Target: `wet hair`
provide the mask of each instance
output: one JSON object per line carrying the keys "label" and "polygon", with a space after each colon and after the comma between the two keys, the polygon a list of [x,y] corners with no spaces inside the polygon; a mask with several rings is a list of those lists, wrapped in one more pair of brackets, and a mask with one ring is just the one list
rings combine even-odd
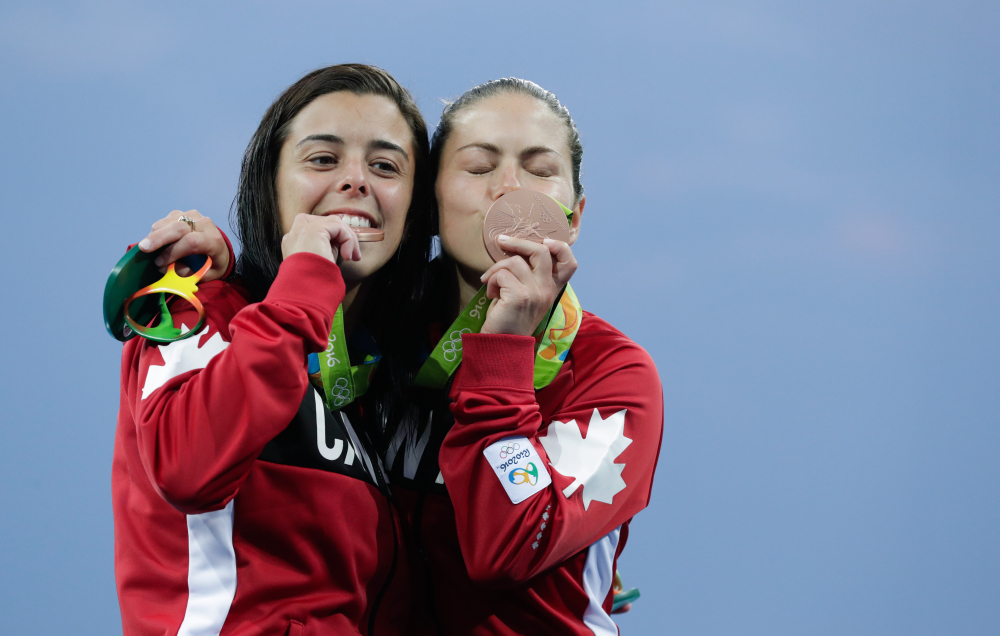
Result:
{"label": "wet hair", "polygon": [[[361,64],[340,64],[312,71],[286,89],[267,110],[249,143],[243,158],[238,190],[230,215],[231,223],[241,244],[241,252],[237,260],[236,273],[255,300],[262,300],[276,277],[282,259],[281,246],[282,232],[277,201],[276,182],[281,150],[295,117],[316,98],[331,93],[345,91],[358,95],[372,95],[386,97],[395,103],[411,131],[415,160],[414,190],[401,244],[395,256],[375,275],[384,283],[393,282],[393,287],[405,296],[404,290],[414,288],[409,275],[414,268],[405,266],[426,262],[429,245],[433,185],[431,180],[428,137],[426,124],[410,93],[382,68]],[[399,302],[380,292],[376,294],[391,302]],[[383,304],[368,302],[366,306]]]}
{"label": "wet hair", "polygon": [[575,123],[568,110],[558,99],[555,94],[530,81],[513,77],[492,80],[479,85],[467,91],[458,98],[445,106],[441,119],[434,133],[431,145],[431,162],[433,171],[436,175],[444,146],[452,131],[456,114],[478,102],[491,97],[508,94],[520,94],[536,98],[542,102],[565,124],[573,174],[574,197],[578,202],[584,193],[580,177],[583,151],[579,133]]}

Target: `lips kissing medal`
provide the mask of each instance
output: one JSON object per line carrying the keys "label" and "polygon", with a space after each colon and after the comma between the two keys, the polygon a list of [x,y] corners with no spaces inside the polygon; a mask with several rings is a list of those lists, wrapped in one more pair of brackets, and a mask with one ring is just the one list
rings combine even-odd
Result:
{"label": "lips kissing medal", "polygon": [[528,190],[517,190],[505,194],[495,201],[485,216],[483,230],[483,238],[485,246],[490,256],[495,262],[515,254],[502,250],[496,239],[501,235],[542,243],[546,238],[568,242],[570,237],[570,229],[566,214],[568,210],[549,196],[539,192]]}

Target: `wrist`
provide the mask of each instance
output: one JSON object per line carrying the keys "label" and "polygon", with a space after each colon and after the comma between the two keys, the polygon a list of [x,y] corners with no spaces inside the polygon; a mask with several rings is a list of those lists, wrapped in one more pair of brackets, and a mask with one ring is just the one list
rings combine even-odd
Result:
{"label": "wrist", "polygon": [[462,335],[463,359],[455,382],[463,388],[480,386],[503,387],[533,391],[534,371],[535,339],[529,336],[506,334],[466,334]]}
{"label": "wrist", "polygon": [[540,322],[544,319],[545,315],[544,313],[537,318],[530,318],[513,321],[504,321],[502,320],[492,321],[488,318],[480,331],[481,334],[494,335],[526,336],[533,337],[535,331]]}

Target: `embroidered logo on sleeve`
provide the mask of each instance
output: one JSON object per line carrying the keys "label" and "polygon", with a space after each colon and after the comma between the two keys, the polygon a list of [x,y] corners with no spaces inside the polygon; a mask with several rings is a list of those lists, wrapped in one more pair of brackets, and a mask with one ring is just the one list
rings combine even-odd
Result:
{"label": "embroidered logo on sleeve", "polygon": [[551,478],[530,441],[524,436],[506,438],[495,443],[483,450],[484,457],[490,464],[513,503],[518,504],[551,484]]}
{"label": "embroidered logo on sleeve", "polygon": [[595,408],[588,427],[587,437],[582,437],[579,425],[573,419],[566,423],[554,421],[549,426],[545,436],[539,440],[549,457],[552,467],[561,474],[575,479],[563,492],[567,499],[579,488],[583,486],[582,499],[586,511],[593,500],[611,504],[615,495],[627,487],[621,476],[626,464],[615,463],[615,459],[633,442],[624,435],[625,408],[604,419]]}

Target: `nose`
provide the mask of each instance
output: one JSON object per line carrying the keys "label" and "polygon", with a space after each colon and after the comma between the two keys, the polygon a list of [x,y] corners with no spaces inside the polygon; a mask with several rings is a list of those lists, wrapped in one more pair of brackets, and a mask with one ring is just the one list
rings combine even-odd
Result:
{"label": "nose", "polygon": [[352,159],[346,161],[343,169],[335,186],[338,192],[348,195],[363,196],[369,194],[369,185],[366,178],[364,161],[357,159]]}
{"label": "nose", "polygon": [[522,185],[518,177],[518,169],[516,165],[509,165],[498,168],[496,172],[497,179],[493,189],[493,201],[512,191],[522,189]]}

